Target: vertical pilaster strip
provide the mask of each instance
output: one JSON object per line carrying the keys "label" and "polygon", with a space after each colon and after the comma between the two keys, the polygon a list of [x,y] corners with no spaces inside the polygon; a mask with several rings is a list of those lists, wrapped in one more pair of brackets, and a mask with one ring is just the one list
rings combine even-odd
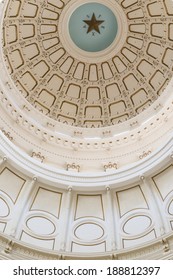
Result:
{"label": "vertical pilaster strip", "polygon": [[62,218],[63,223],[61,231],[61,236],[60,251],[69,251],[68,245],[67,242],[69,232],[70,222],[71,203],[72,201],[72,187],[70,186],[69,185],[66,195],[65,205],[63,205],[64,210],[64,214]]}
{"label": "vertical pilaster strip", "polygon": [[37,177],[33,177],[32,181],[28,182],[26,182],[18,198],[17,204],[14,207],[12,214],[11,220],[7,223],[6,232],[9,235],[18,239],[21,233],[20,226],[22,220],[22,216],[24,215],[27,204],[29,200],[30,202],[30,197],[37,181]]}
{"label": "vertical pilaster strip", "polygon": [[150,209],[152,213],[155,225],[158,235],[164,235],[167,231],[168,233],[169,229],[166,220],[162,217],[165,215],[162,215],[161,207],[160,207],[157,199],[157,195],[154,191],[150,182],[150,179],[142,175],[141,177],[140,175],[141,185],[143,191],[147,197],[147,201],[148,201],[150,205]]}
{"label": "vertical pilaster strip", "polygon": [[106,219],[106,226],[109,232],[107,233],[109,237],[107,239],[107,250],[110,251],[115,251],[117,247],[116,232],[115,220],[114,213],[112,198],[111,191],[109,186],[106,186],[107,205],[106,210],[107,208]]}

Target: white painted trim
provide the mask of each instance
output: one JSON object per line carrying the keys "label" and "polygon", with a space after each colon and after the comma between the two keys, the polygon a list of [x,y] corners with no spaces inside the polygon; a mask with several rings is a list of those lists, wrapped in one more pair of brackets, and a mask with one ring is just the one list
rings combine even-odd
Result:
{"label": "white painted trim", "polygon": [[119,187],[123,184],[128,184],[132,182],[139,181],[139,177],[145,173],[147,177],[152,174],[157,170],[166,165],[171,160],[170,156],[173,150],[173,132],[170,136],[170,139],[161,147],[154,152],[146,158],[142,160],[119,169],[111,173],[99,172],[97,174],[87,173],[82,172],[78,173],[67,171],[61,170],[46,164],[38,162],[37,160],[32,158],[23,152],[4,136],[0,130],[0,148],[2,157],[6,156],[11,165],[18,169],[25,174],[33,177],[34,176],[38,177],[38,180],[52,185],[61,184],[61,187],[65,187],[71,185],[76,189],[85,190],[101,190],[105,189],[105,186],[109,184],[111,188]]}

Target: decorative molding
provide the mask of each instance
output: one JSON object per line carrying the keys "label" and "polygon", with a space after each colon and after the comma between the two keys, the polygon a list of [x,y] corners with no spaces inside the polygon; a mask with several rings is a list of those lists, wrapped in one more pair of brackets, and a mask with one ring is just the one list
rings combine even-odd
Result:
{"label": "decorative molding", "polygon": [[75,171],[79,172],[81,167],[80,166],[80,165],[74,163],[70,164],[72,163],[67,163],[66,166],[66,170],[69,171]]}
{"label": "decorative molding", "polygon": [[163,249],[165,253],[169,252],[170,250],[169,244],[167,239],[165,238],[164,237],[161,241],[162,245],[163,245]]}
{"label": "decorative molding", "polygon": [[[64,168],[64,163],[62,158],[68,158],[70,154],[73,161],[73,157],[71,154],[72,149],[78,150],[78,154],[77,157],[83,161],[86,161],[87,172],[90,171],[90,166],[89,161],[94,158],[96,171],[101,171],[102,167],[96,164],[102,160],[112,159],[112,153],[107,153],[105,157],[105,150],[113,151],[120,163],[120,166],[125,166],[126,159],[128,156],[128,163],[133,163],[136,159],[135,153],[137,153],[141,150],[145,151],[144,148],[146,145],[145,140],[152,142],[152,152],[156,151],[166,138],[166,135],[170,138],[171,122],[168,122],[169,126],[167,130],[169,134],[164,134],[164,130],[165,124],[163,125],[164,119],[167,114],[171,114],[172,110],[172,104],[171,99],[169,106],[164,108],[164,113],[158,113],[157,117],[152,118],[152,121],[131,131],[123,136],[115,135],[108,140],[106,138],[91,140],[85,138],[86,130],[83,130],[83,136],[81,139],[73,138],[66,134],[58,134],[52,131],[45,130],[45,127],[38,127],[36,123],[33,124],[30,119],[23,115],[21,110],[20,115],[12,104],[8,102],[8,98],[4,97],[4,106],[11,118],[16,120],[16,116],[17,116],[19,123],[15,124],[15,128],[6,123],[6,119],[5,115],[1,115],[1,119],[7,130],[9,129],[15,137],[16,143],[22,144],[23,150],[28,153],[27,149],[28,145],[28,138],[25,134],[28,129],[31,138],[33,139],[29,141],[29,144],[39,147],[40,143],[40,139],[45,140],[43,147],[44,147],[44,152],[53,155],[51,158],[51,164],[55,165],[57,161],[59,165],[63,164],[60,168]],[[145,133],[150,133],[153,128],[158,128],[160,134],[163,128],[158,127],[164,125],[162,136],[157,135],[156,139],[152,139],[155,134],[154,130],[151,137],[145,139]],[[136,149],[135,141],[139,138],[140,134],[140,147]],[[83,159],[83,151],[89,150],[88,156]],[[96,154],[92,153],[92,149],[94,151],[96,146],[100,151]],[[123,143],[128,143],[127,148],[122,148]],[[52,151],[52,144],[56,145],[57,149]],[[132,148],[130,154],[128,150],[130,144]],[[159,141],[159,145],[154,146],[158,139]],[[114,127],[110,127],[113,135]],[[73,128],[69,128],[69,132],[72,133]],[[93,157],[96,155],[97,159]],[[119,152],[121,147],[121,153]],[[129,155],[130,157],[130,162],[129,161]]]}
{"label": "decorative molding", "polygon": [[130,123],[130,127],[134,127],[133,128],[138,126],[139,125],[138,121],[134,121]]}
{"label": "decorative molding", "polygon": [[[113,251],[108,253],[96,253],[88,254],[85,257],[83,254],[66,252],[52,252],[48,250],[43,250],[39,248],[33,247],[35,246],[30,247],[29,245],[14,239],[9,240],[7,236],[1,233],[0,238],[0,246],[1,250],[0,259],[21,259],[25,260],[27,259],[50,260],[78,260],[83,259],[87,260],[91,259],[102,260],[110,259],[123,260],[146,260],[161,259],[159,260],[166,259],[172,259],[173,251],[173,235],[165,235],[166,240],[169,241],[170,247],[169,251],[163,251],[162,243],[162,239],[157,238],[154,242],[150,242],[140,248]],[[7,253],[4,252],[7,247]],[[9,245],[9,250],[8,248]]]}
{"label": "decorative molding", "polygon": [[83,136],[83,132],[81,131],[76,131],[78,130],[74,131],[74,136],[78,137],[82,137]]}
{"label": "decorative molding", "polygon": [[118,168],[117,163],[113,162],[115,163],[110,162],[106,164],[104,164],[103,169],[104,167],[104,171],[112,170],[113,169],[117,169]]}
{"label": "decorative molding", "polygon": [[[32,160],[32,157],[29,156],[20,149],[15,146],[11,141],[6,141],[6,138],[0,130],[0,148],[2,157],[5,155],[19,170],[23,170],[24,174],[29,174],[33,178],[33,174],[39,178],[39,180],[45,180],[55,186],[60,182],[66,185],[72,184],[75,188],[81,186],[84,190],[87,186],[87,190],[92,187],[92,190],[97,189],[104,189],[106,184],[113,185],[115,189],[117,186],[121,186],[122,182],[124,185],[126,182],[131,183],[136,181],[142,173],[146,175],[153,174],[156,170],[162,166],[166,166],[170,161],[170,154],[173,148],[173,134],[170,134],[170,139],[155,152],[152,153],[150,157],[147,157],[140,161],[132,165],[129,165],[125,168],[121,168],[117,169],[114,173],[106,172],[102,172],[94,174],[90,172],[86,173],[82,172],[77,176],[70,172],[78,169],[73,169],[68,172],[58,168],[37,162]],[[66,163],[71,165],[73,163]],[[79,164],[74,163],[75,166]]]}
{"label": "decorative molding", "polygon": [[104,166],[104,171],[112,170],[112,169],[116,170],[118,168],[117,163],[115,163],[109,162],[109,163],[104,165],[103,168]]}
{"label": "decorative molding", "polygon": [[3,161],[6,162],[8,158],[5,156],[3,156]]}
{"label": "decorative molding", "polygon": [[31,157],[38,159],[42,162],[46,159],[45,158],[41,153],[42,152],[37,152],[33,151],[31,155]]}
{"label": "decorative molding", "polygon": [[10,133],[11,132],[8,132],[3,129],[1,129],[2,133],[11,141],[13,141],[14,140]]}
{"label": "decorative molding", "polygon": [[23,106],[23,110],[24,109],[28,112],[32,111],[28,108],[28,106],[24,104]]}
{"label": "decorative molding", "polygon": [[4,250],[4,251],[6,254],[10,254],[12,251],[14,245],[14,241],[10,240],[7,244]]}
{"label": "decorative molding", "polygon": [[152,152],[153,151],[149,150],[147,151],[143,151],[143,153],[139,155],[139,159],[141,160],[150,155]]}
{"label": "decorative molding", "polygon": [[104,137],[108,137],[112,136],[112,134],[111,130],[106,130],[102,132],[102,133]]}

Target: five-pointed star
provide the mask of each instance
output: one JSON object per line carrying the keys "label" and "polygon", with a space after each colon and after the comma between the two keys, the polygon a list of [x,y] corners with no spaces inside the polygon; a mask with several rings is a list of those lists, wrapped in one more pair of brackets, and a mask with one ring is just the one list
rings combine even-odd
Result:
{"label": "five-pointed star", "polygon": [[101,20],[97,20],[94,13],[93,14],[91,20],[83,20],[88,26],[88,28],[87,33],[92,32],[90,31],[94,30],[99,33],[100,33],[99,26],[101,24],[105,21]]}

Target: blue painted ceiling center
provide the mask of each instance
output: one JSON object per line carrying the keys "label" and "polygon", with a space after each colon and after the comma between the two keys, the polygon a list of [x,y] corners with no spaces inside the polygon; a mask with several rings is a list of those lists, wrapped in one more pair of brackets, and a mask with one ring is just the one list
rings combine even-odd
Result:
{"label": "blue painted ceiling center", "polygon": [[115,39],[118,31],[118,25],[117,20],[115,15],[109,8],[104,5],[97,3],[89,3],[80,6],[73,12],[70,18],[69,23],[69,33],[72,40],[78,48],[88,52],[96,52],[103,51],[111,45]]}

